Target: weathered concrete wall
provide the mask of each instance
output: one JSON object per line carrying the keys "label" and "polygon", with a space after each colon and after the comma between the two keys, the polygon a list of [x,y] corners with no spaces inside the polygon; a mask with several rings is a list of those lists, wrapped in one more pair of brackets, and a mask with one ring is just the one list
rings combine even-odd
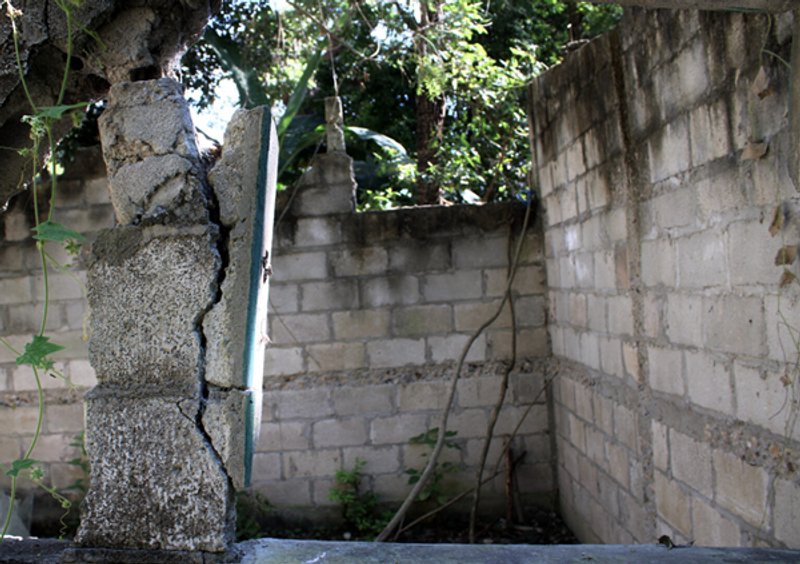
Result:
{"label": "weathered concrete wall", "polygon": [[[408,444],[410,438],[437,426],[454,364],[468,338],[500,305],[508,273],[509,255],[519,238],[525,207],[519,204],[472,207],[437,207],[354,214],[351,160],[341,151],[318,157],[276,229],[277,247],[273,265],[265,387],[265,414],[254,485],[279,507],[331,507],[328,496],[336,469],[353,467],[357,458],[363,459],[370,486],[384,502],[400,500],[411,490],[404,470],[424,467],[426,447]],[[502,413],[497,436],[508,436],[528,403],[538,401],[523,425],[514,451],[528,453],[520,469],[521,488],[526,500],[549,504],[553,485],[546,394],[539,395],[547,372],[543,257],[539,226],[533,221],[525,237],[521,264],[514,287],[519,363],[512,377],[507,406]],[[496,403],[503,369],[511,354],[511,318],[508,309],[478,340],[467,358],[470,364],[460,385],[451,425],[461,450],[447,449],[444,459],[458,464],[458,471],[447,477],[448,487],[454,489],[472,482],[491,407]],[[502,479],[489,485],[487,498],[496,503],[503,497]],[[493,464],[501,444],[495,440],[490,459]]]}
{"label": "weathered concrete wall", "polygon": [[[592,42],[531,84],[534,160],[546,211],[547,280],[553,353],[563,361],[555,392],[559,489],[564,516],[583,540],[618,543],[651,542],[666,532],[679,542],[693,539],[698,545],[751,545],[800,546],[800,495],[796,417],[798,408],[797,330],[800,326],[797,285],[779,286],[783,270],[774,260],[781,246],[798,246],[797,193],[788,173],[790,139],[788,134],[789,82],[786,68],[763,48],[789,59],[792,20],[789,13],[771,20],[761,15],[631,10],[617,32]],[[762,63],[769,80],[758,78]]]}

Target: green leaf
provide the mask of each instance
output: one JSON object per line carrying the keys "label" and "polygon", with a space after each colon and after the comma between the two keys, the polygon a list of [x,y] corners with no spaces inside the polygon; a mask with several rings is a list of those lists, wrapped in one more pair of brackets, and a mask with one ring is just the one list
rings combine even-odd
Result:
{"label": "green leaf", "polygon": [[286,106],[286,109],[277,126],[277,132],[279,140],[282,141],[285,134],[291,123],[297,114],[306,96],[310,79],[315,73],[318,67],[322,57],[324,43],[321,42],[316,51],[311,57],[305,67],[303,72],[290,96]]}
{"label": "green leaf", "polygon": [[52,241],[63,242],[71,240],[74,241],[82,241],[86,238],[81,234],[62,225],[52,221],[48,220],[31,229],[35,232],[33,238],[42,241]]}
{"label": "green leaf", "polygon": [[6,471],[6,475],[12,477],[17,477],[21,471],[30,468],[35,465],[38,461],[34,459],[28,458],[20,459],[13,461],[10,469]]}
{"label": "green leaf", "polygon": [[49,370],[53,365],[53,361],[46,357],[53,353],[64,349],[63,346],[50,342],[48,337],[36,335],[31,342],[25,345],[25,349],[23,354],[16,358],[16,365],[28,365],[45,370]]}
{"label": "green leaf", "polygon": [[76,104],[40,107],[37,115],[46,118],[57,120],[61,118],[63,114],[72,110],[85,108],[88,104],[85,102],[76,103]]}

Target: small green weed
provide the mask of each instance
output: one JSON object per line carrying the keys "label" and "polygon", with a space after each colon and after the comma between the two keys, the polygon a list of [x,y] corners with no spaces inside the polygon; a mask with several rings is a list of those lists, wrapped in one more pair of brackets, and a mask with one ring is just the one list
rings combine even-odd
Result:
{"label": "small green weed", "polygon": [[329,499],[341,505],[346,526],[354,530],[358,538],[372,538],[380,532],[391,517],[391,512],[379,512],[377,507],[378,503],[377,496],[372,492],[360,492],[360,486],[363,475],[362,470],[366,463],[362,459],[357,459],[352,470],[339,469],[336,473],[335,478],[336,484],[329,492]]}

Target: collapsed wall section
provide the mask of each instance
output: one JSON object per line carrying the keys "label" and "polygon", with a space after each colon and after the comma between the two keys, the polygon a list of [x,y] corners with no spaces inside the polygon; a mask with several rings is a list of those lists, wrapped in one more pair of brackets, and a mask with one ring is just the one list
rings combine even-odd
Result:
{"label": "collapsed wall section", "polygon": [[789,71],[780,59],[790,59],[792,14],[775,16],[716,13],[630,10],[618,30],[594,41],[533,82],[530,89],[533,156],[546,214],[545,245],[552,348],[562,365],[555,386],[558,480],[563,515],[584,542],[651,543],[662,534],[701,545],[800,546],[798,453],[797,292],[794,257],[798,242],[797,191],[790,178]]}

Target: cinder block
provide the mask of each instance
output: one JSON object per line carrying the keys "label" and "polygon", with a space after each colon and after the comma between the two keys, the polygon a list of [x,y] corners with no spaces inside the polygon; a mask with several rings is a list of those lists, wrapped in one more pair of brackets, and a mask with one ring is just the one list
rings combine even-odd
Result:
{"label": "cinder block", "polygon": [[638,437],[637,418],[634,412],[621,405],[614,405],[614,434],[615,438],[628,447],[634,454],[638,453]]}
{"label": "cinder block", "polygon": [[621,340],[614,338],[599,337],[599,341],[601,364],[602,369],[605,373],[622,379],[624,376],[621,352]]}
{"label": "cinder block", "polygon": [[675,248],[673,238],[642,241],[641,246],[641,272],[642,280],[646,286],[650,287],[662,285],[672,288],[676,283],[676,271]]}
{"label": "cinder block", "polygon": [[[463,410],[457,413],[451,414],[448,423],[447,430],[457,432],[455,439],[480,438],[486,436],[488,421],[488,410],[479,408],[472,408]],[[502,411],[498,419],[495,429],[495,434],[498,436],[506,434],[510,432],[508,428],[512,423],[516,425],[516,420],[513,420],[513,416],[517,414],[514,409],[508,408]]]}
{"label": "cinder block", "polygon": [[[274,453],[268,453],[258,452],[253,455],[252,478],[252,483],[258,483],[267,480],[281,480],[281,463],[280,454]],[[270,501],[274,503],[271,498]]]}
{"label": "cinder block", "polygon": [[342,250],[331,254],[331,265],[335,277],[356,276],[385,273],[388,267],[388,254],[386,249],[378,247],[354,247],[354,248]]}
{"label": "cinder block", "polygon": [[480,298],[482,294],[482,281],[480,271],[463,270],[453,273],[428,275],[423,278],[422,291],[425,301],[430,302],[463,300]]}
{"label": "cinder block", "polygon": [[[436,334],[448,334],[451,330],[453,316],[451,306],[447,305],[419,305],[400,308],[395,308],[392,318],[392,326],[393,334],[402,337],[415,337]],[[388,326],[388,311],[386,314]]]}
{"label": "cinder block", "polygon": [[98,177],[100,178],[86,179],[83,183],[83,192],[87,203],[91,205],[103,205],[111,203],[107,177]]}
{"label": "cinder block", "polygon": [[693,191],[687,188],[676,188],[651,199],[645,203],[643,213],[643,222],[642,231],[648,238],[654,236],[663,236],[675,232],[681,228],[692,226],[696,223],[695,212],[697,208]]}
{"label": "cinder block", "polygon": [[324,279],[328,276],[327,265],[327,258],[325,252],[306,252],[304,253],[276,254],[273,261],[273,276],[270,278],[276,282],[282,282],[320,279]]}
{"label": "cinder block", "polygon": [[0,305],[13,304],[25,304],[33,301],[33,297],[30,278],[26,277],[18,277],[16,278],[0,278]]}
{"label": "cinder block", "polygon": [[596,334],[589,332],[585,332],[580,335],[580,362],[596,370],[600,370],[599,339]]}
{"label": "cinder block", "polygon": [[364,307],[374,308],[393,305],[405,305],[418,303],[420,299],[420,284],[417,277],[399,275],[385,277],[373,278],[361,282],[361,293]]}
{"label": "cinder block", "polygon": [[591,460],[601,468],[605,467],[605,440],[604,435],[593,427],[587,425],[586,432],[586,454]]}
{"label": "cinder block", "polygon": [[381,340],[369,341],[367,344],[367,355],[369,362],[369,366],[374,368],[393,367],[397,367],[407,365],[424,364],[426,360],[425,349],[425,343],[423,339],[393,339],[389,340]]}
{"label": "cinder block", "polygon": [[607,329],[606,297],[589,294],[586,296],[588,324],[588,328],[592,331],[605,333]]}
{"label": "cinder block", "polygon": [[313,217],[309,218],[301,218],[297,219],[293,245],[297,247],[318,246],[323,246],[336,244],[341,242],[341,223],[335,219],[323,217]]}
{"label": "cinder block", "polygon": [[[543,265],[538,264],[527,266],[518,266],[512,286],[512,291],[520,295],[532,295],[545,294],[547,274]],[[485,286],[486,287],[485,296],[490,298],[497,297],[502,297],[506,291],[509,272],[507,268],[484,270]]]}
{"label": "cinder block", "polygon": [[[427,339],[430,360],[435,363],[441,363],[449,361],[457,361],[460,357],[470,337],[466,335],[458,334],[454,334],[443,337],[435,336]],[[486,334],[484,333],[475,339],[466,356],[465,360],[468,362],[478,362],[485,361],[487,356],[487,343]]]}
{"label": "cinder block", "polygon": [[516,407],[510,406],[505,406],[500,413],[495,428],[495,436],[510,435],[519,424],[518,435],[532,435],[548,432],[548,418],[546,405],[537,404],[529,410],[525,407],[520,406]]}
{"label": "cinder block", "polygon": [[264,372],[264,376],[287,375],[301,373],[304,369],[303,350],[298,347],[281,347],[269,346],[265,351]]}
{"label": "cinder block", "polygon": [[280,452],[292,450],[308,449],[310,445],[308,429],[308,423],[301,421],[279,421],[277,422],[265,422],[261,424],[261,429],[257,451],[260,452]]}
{"label": "cinder block", "polygon": [[271,283],[269,289],[269,312],[268,317],[271,317],[273,312],[281,313],[294,313],[299,311],[299,285],[292,283]]}
{"label": "cinder block", "polygon": [[691,149],[692,165],[696,167],[718,158],[722,158],[730,153],[728,117],[728,109],[725,101],[719,101],[709,106],[700,106],[689,114],[691,141]]}
{"label": "cinder block", "polygon": [[377,474],[384,474],[391,473],[400,474],[402,469],[399,460],[400,447],[396,446],[386,446],[384,447],[352,447],[343,449],[344,461],[344,468],[348,469],[353,468],[358,460],[363,460],[365,463],[363,470],[368,475],[373,476]]}
{"label": "cinder block", "polygon": [[357,369],[366,367],[366,346],[362,343],[332,343],[328,344],[316,344],[307,346],[307,351],[309,366],[309,370],[324,371],[337,371]]}
{"label": "cinder block", "polygon": [[593,253],[587,252],[578,252],[573,255],[573,265],[574,269],[575,283],[578,288],[594,288],[594,278]]}
{"label": "cinder block", "polygon": [[374,414],[390,414],[394,411],[393,400],[395,389],[395,384],[380,384],[382,385],[338,387],[332,391],[335,413],[340,416]]}
{"label": "cinder block", "polygon": [[22,241],[30,238],[32,234],[30,230],[32,226],[28,224],[27,218],[24,213],[17,212],[15,213],[12,212],[7,214],[4,218],[3,227],[4,225],[4,241]]}
{"label": "cinder block", "polygon": [[404,474],[384,474],[373,477],[373,492],[377,495],[379,499],[387,501],[399,501],[405,499],[412,487],[408,482],[409,477]]}
{"label": "cinder block", "polygon": [[334,475],[336,471],[341,468],[341,461],[340,449],[316,449],[305,451],[294,451],[281,454],[283,461],[283,475],[285,479],[320,477],[329,477]]}
{"label": "cinder block", "polygon": [[672,343],[697,346],[703,343],[703,316],[702,297],[677,293],[670,293],[667,297],[667,323],[666,330],[667,336]]}
{"label": "cinder block", "polygon": [[456,238],[453,242],[453,262],[456,269],[463,269],[506,266],[508,262],[508,239],[506,235],[502,237],[481,238]]}
{"label": "cinder block", "polygon": [[794,343],[794,339],[800,324],[794,320],[800,319],[800,299],[788,292],[784,292],[777,296],[767,295],[764,299],[767,347],[769,358],[780,362],[793,363],[798,359],[798,351]]}
{"label": "cinder block", "polygon": [[638,357],[638,345],[633,343],[623,342],[622,344],[623,358],[623,362],[626,375],[633,379],[636,383],[641,382],[641,375]]}
{"label": "cinder block", "polygon": [[593,394],[590,388],[581,383],[576,382],[574,388],[576,411],[575,409],[576,414],[587,422],[593,423],[595,419],[593,409]]}
{"label": "cinder block", "polygon": [[623,525],[631,534],[638,543],[648,543],[654,536],[654,532],[651,525],[653,519],[648,516],[646,509],[635,497],[629,495],[625,492],[620,492],[620,506],[621,520]]}
{"label": "cinder block", "polygon": [[739,527],[731,521],[723,517],[715,509],[703,502],[700,498],[694,497],[692,501],[693,537],[696,546],[736,547],[741,546],[741,535]]}
{"label": "cinder block", "polygon": [[570,181],[582,175],[586,172],[586,163],[584,158],[583,143],[583,138],[569,144],[566,149],[567,169],[567,181]]}
{"label": "cinder block", "polygon": [[426,245],[403,245],[389,248],[389,267],[391,271],[405,273],[427,273],[432,271],[449,270],[451,266],[450,250],[448,245],[444,243],[426,242]]}
{"label": "cinder block", "polygon": [[677,240],[678,250],[678,264],[679,288],[705,288],[725,285],[727,281],[727,251],[724,237],[716,229],[710,229],[687,237],[683,237]]}
{"label": "cinder block", "polygon": [[332,314],[334,330],[334,334],[337,339],[346,339],[379,338],[388,336],[390,314],[388,309],[370,309],[368,310],[357,310],[342,312],[336,312]]}
{"label": "cinder block", "polygon": [[608,290],[612,290],[616,288],[616,267],[614,251],[600,251],[594,254],[594,287],[597,289]]}
{"label": "cinder block", "polygon": [[367,432],[366,421],[362,418],[351,418],[347,419],[332,419],[318,420],[312,424],[312,433],[315,449],[344,446],[356,446],[365,444],[367,440]]}
{"label": "cinder block", "polygon": [[46,434],[41,435],[32,454],[32,458],[44,462],[58,462],[69,459],[78,455],[78,450],[70,445],[74,437],[68,434]]}
{"label": "cinder block", "polygon": [[606,445],[609,475],[626,490],[629,486],[629,474],[630,462],[627,450],[623,447],[614,443],[608,442]]}
{"label": "cinder block", "polygon": [[[455,322],[455,330],[461,332],[471,332],[477,329],[497,313],[501,300],[495,300],[491,302],[464,303],[455,305],[453,309]],[[499,317],[494,321],[490,327],[495,328],[507,328],[511,327],[511,319],[509,306],[506,302]],[[518,310],[514,312],[521,318],[523,317],[523,311]]]}
{"label": "cinder block", "polygon": [[355,280],[338,280],[334,282],[314,282],[301,285],[301,311],[323,311],[356,309],[358,305],[358,288]]}
{"label": "cinder block", "polygon": [[653,420],[651,423],[652,441],[653,457],[655,468],[661,470],[666,473],[669,467],[670,455],[668,437],[669,428],[657,421]]}
{"label": "cinder block", "polygon": [[370,436],[372,445],[403,444],[407,443],[410,438],[425,432],[429,429],[427,414],[404,414],[395,416],[376,418],[371,421],[370,430]]}
{"label": "cinder block", "polygon": [[800,489],[796,483],[783,479],[776,479],[774,484],[775,492],[775,502],[773,519],[776,538],[791,548],[800,548]]}
{"label": "cinder block", "polygon": [[[698,205],[698,218],[705,224],[710,224],[718,217],[744,209],[748,206],[748,192],[751,192],[755,205],[767,205],[778,198],[770,198],[768,202],[758,202],[758,191],[748,187],[746,183],[741,181],[736,168],[724,170],[715,175],[705,179],[699,180],[694,184]],[[753,165],[754,184],[758,185],[756,171],[762,161],[758,161]]]}
{"label": "cinder block", "polygon": [[731,285],[752,285],[761,284],[772,285],[778,282],[783,271],[783,267],[775,265],[775,258],[781,246],[781,241],[772,238],[764,222],[754,221],[732,223],[727,227],[730,276]]}
{"label": "cinder block", "polygon": [[399,408],[401,412],[424,410],[439,410],[443,408],[446,402],[449,388],[449,383],[444,381],[420,381],[400,385],[398,391],[398,398]]}
{"label": "cinder block", "polygon": [[296,418],[317,419],[324,416],[333,414],[333,409],[330,403],[330,390],[322,388],[303,390],[275,390],[266,392],[271,402],[277,406],[276,417],[281,420]]}
{"label": "cinder block", "polygon": [[665,317],[662,315],[663,303],[662,295],[652,292],[645,292],[643,299],[644,329],[647,336],[655,339],[662,336],[662,319]]}
{"label": "cinder block", "polygon": [[671,429],[669,433],[670,445],[670,458],[673,477],[709,498],[713,495],[712,488],[712,466],[710,453],[707,444],[696,441],[690,437]]}
{"label": "cinder block", "polygon": [[254,487],[263,492],[271,504],[278,508],[287,507],[302,507],[306,508],[312,505],[311,486],[312,481],[305,479],[296,479],[292,480],[266,480],[253,483]]}
{"label": "cinder block", "polygon": [[685,392],[685,388],[683,372],[683,356],[680,350],[661,348],[650,346],[647,350],[648,357],[649,375],[648,381],[652,389],[674,395],[683,396]]}
{"label": "cinder block", "polygon": [[610,436],[613,436],[613,405],[611,400],[602,396],[598,393],[592,395],[593,417],[593,421],[598,428]]}
{"label": "cinder block", "polygon": [[691,514],[691,498],[681,489],[679,485],[657,470],[655,473],[654,486],[657,514],[686,537],[690,537],[692,533]]}
{"label": "cinder block", "polygon": [[79,401],[71,404],[50,404],[46,405],[45,409],[47,424],[47,432],[67,434],[72,433],[76,435],[84,430],[84,416],[83,403]]}
{"label": "cinder block", "polygon": [[457,385],[457,402],[458,406],[463,408],[472,407],[482,407],[491,406],[495,404],[498,398],[501,385],[500,377],[474,377],[472,378],[461,378]]}
{"label": "cinder block", "polygon": [[647,148],[650,166],[650,182],[655,183],[686,170],[691,166],[690,159],[689,129],[686,118],[679,118],[667,124],[647,142]]}
{"label": "cinder block", "polygon": [[311,481],[312,497],[313,505],[319,507],[334,506],[339,503],[330,499],[331,490],[337,485],[334,479],[315,479]]}
{"label": "cinder block", "polygon": [[[426,445],[408,444],[401,447],[402,455],[402,468],[422,470],[429,460],[432,449]],[[450,448],[446,446],[441,452],[438,462],[439,464],[447,462],[456,465],[460,465],[462,461],[462,450],[459,448]],[[454,442],[461,447],[465,441],[457,437],[447,442]],[[448,431],[452,430],[448,424]]]}
{"label": "cinder block", "polygon": [[743,297],[730,295],[713,298],[704,298],[704,320],[706,343],[709,348],[727,352],[756,356],[761,356],[765,350],[764,338],[767,331],[765,324],[763,305],[761,299],[757,297]]}
{"label": "cinder block", "polygon": [[327,314],[283,314],[270,316],[270,340],[277,345],[298,345],[313,342],[328,341],[331,337]]}
{"label": "cinder block", "polygon": [[[33,391],[37,390],[36,380],[33,369],[27,365],[15,366],[12,372],[12,378],[14,390],[19,392],[26,391]],[[52,372],[48,373],[39,370],[38,373],[41,385],[45,390],[54,389],[64,389],[68,387],[67,383],[62,377],[54,375]],[[64,363],[57,363],[54,367],[59,373],[64,374]]]}
{"label": "cinder block", "polygon": [[578,212],[577,207],[577,191],[576,184],[573,182],[568,184],[558,192],[560,208],[561,221],[564,222],[568,221],[577,217]]}
{"label": "cinder block", "polygon": [[715,493],[715,499],[719,505],[756,527],[761,527],[769,517],[766,503],[768,491],[768,476],[764,469],[750,465],[734,455],[718,450],[713,450],[713,464],[716,476]]}
{"label": "cinder block", "polygon": [[688,389],[688,396],[690,401],[695,404],[727,414],[733,414],[733,392],[731,386],[731,380],[728,367],[721,361],[702,351],[698,352],[686,351],[685,355],[686,367],[686,378]]}
{"label": "cinder block", "polygon": [[[759,369],[735,361],[733,369],[735,378],[735,386],[737,401],[737,418],[756,424],[778,434],[782,434],[793,437],[800,427],[800,422],[792,418],[790,403],[791,388],[785,387],[781,379],[785,372]],[[788,422],[792,422],[791,428],[787,429]]]}

